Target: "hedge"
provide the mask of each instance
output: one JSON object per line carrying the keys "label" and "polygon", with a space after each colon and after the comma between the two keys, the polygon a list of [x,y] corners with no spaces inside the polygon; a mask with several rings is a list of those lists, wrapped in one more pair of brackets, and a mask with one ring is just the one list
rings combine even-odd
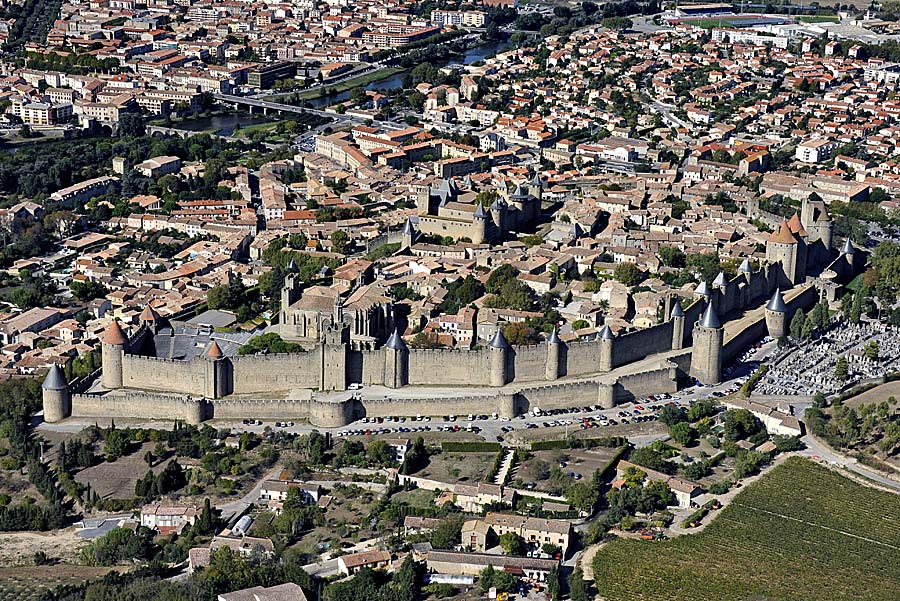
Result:
{"label": "hedge", "polygon": [[495,478],[499,474],[502,464],[504,458],[506,454],[506,449],[501,448],[496,455],[495,460],[491,468],[485,477],[484,481],[488,483],[493,483]]}
{"label": "hedge", "polygon": [[499,452],[503,446],[500,443],[492,442],[458,441],[442,441],[441,446],[442,452]]}
{"label": "hedge", "polygon": [[702,519],[708,514],[717,501],[716,499],[709,500],[695,512],[686,518],[682,523],[682,528],[691,528],[690,524],[695,523],[699,524]]}
{"label": "hedge", "polygon": [[572,438],[561,440],[553,440],[533,441],[531,444],[532,451],[578,448],[611,447],[620,447],[628,444],[627,438],[619,436],[608,436],[610,437],[587,438]]}

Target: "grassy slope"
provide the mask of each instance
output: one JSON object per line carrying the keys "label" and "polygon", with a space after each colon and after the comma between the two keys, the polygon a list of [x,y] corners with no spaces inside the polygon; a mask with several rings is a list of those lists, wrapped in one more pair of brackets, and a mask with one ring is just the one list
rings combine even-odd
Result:
{"label": "grassy slope", "polygon": [[614,542],[598,552],[594,565],[598,590],[609,601],[636,599],[674,601],[704,599],[724,601],[756,599],[775,600],[887,601],[896,600],[900,585],[900,520],[900,496],[861,486],[829,470],[802,459],[792,458],[743,492],[703,532],[661,543],[627,540]]}

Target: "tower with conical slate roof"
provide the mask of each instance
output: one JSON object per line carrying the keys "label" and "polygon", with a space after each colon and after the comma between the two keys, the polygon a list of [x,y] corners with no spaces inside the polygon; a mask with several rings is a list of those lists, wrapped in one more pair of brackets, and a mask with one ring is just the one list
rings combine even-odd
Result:
{"label": "tower with conical slate roof", "polygon": [[50,369],[42,384],[43,421],[50,423],[61,421],[71,415],[72,405],[71,392],[62,369],[55,363]]}
{"label": "tower with conical slate roof", "polygon": [[712,303],[709,303],[701,317],[693,327],[693,343],[691,357],[690,375],[704,385],[713,385],[721,382],[724,347],[724,327]]}
{"label": "tower with conical slate roof", "polygon": [[560,370],[562,346],[562,342],[559,337],[555,326],[547,340],[547,355],[546,372],[545,376],[547,380],[557,380],[561,375]]}
{"label": "tower with conical slate roof", "polygon": [[600,333],[600,347],[599,372],[608,372],[612,370],[613,364],[613,347],[615,337],[609,325],[605,325]]}
{"label": "tower with conical slate roof", "polygon": [[670,314],[670,319],[672,323],[672,341],[671,348],[674,350],[679,350],[683,348],[684,340],[684,330],[685,314],[682,307],[680,299],[676,299]]}
{"label": "tower with conical slate roof", "polygon": [[489,345],[490,361],[490,385],[496,387],[504,386],[508,380],[508,359],[511,349],[509,344],[502,332],[499,328],[491,341]]}
{"label": "tower with conical slate roof", "polygon": [[783,298],[780,288],[776,290],[765,308],[765,320],[769,336],[775,339],[783,338],[787,333],[787,320],[788,308]]}
{"label": "tower with conical slate roof", "polygon": [[408,347],[400,335],[397,329],[395,329],[385,344],[383,351],[385,360],[384,377],[384,385],[390,388],[399,388],[408,385]]}

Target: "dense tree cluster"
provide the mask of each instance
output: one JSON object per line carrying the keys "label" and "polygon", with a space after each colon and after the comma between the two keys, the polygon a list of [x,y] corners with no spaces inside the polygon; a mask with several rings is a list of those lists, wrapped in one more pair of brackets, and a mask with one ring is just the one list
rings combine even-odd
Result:
{"label": "dense tree cluster", "polygon": [[268,354],[304,352],[303,347],[298,344],[284,341],[279,334],[272,332],[252,337],[247,343],[238,348],[238,355]]}
{"label": "dense tree cluster", "polygon": [[29,479],[44,499],[43,504],[27,497],[21,500],[15,505],[7,504],[0,507],[0,531],[17,530],[48,530],[64,526],[66,511],[63,496],[59,489],[55,474],[48,466],[40,461],[40,448],[29,429],[31,414],[40,407],[41,397],[40,383],[33,379],[15,379],[0,383],[0,436],[8,440],[8,457],[14,461],[16,466],[25,465]]}
{"label": "dense tree cluster", "polygon": [[896,453],[900,444],[900,415],[896,411],[897,399],[892,396],[882,402],[861,405],[856,409],[837,401],[830,410],[814,407],[807,409],[805,416],[805,421],[813,434],[822,438],[835,448],[844,449],[855,449],[869,444],[882,453],[890,455]]}
{"label": "dense tree cluster", "polygon": [[159,474],[154,474],[151,469],[146,473],[144,477],[136,482],[135,487],[135,496],[140,499],[145,503],[182,488],[187,482],[186,476],[184,470],[176,460],[171,460]]}

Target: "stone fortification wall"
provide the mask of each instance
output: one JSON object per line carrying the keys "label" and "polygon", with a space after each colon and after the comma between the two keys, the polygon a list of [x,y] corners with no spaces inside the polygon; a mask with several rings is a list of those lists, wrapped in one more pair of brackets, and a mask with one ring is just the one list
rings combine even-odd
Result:
{"label": "stone fortification wall", "polygon": [[122,361],[122,384],[124,388],[140,389],[187,394],[201,396],[206,394],[207,374],[205,361],[201,359],[196,359],[192,361],[180,361],[125,354]]}
{"label": "stone fortification wall", "polygon": [[428,349],[409,349],[409,385],[430,385],[437,384],[451,386],[455,385],[472,386],[489,386],[491,373],[490,360],[490,349],[471,351],[464,350]]}
{"label": "stone fortification wall", "polygon": [[218,399],[210,402],[207,418],[214,419],[307,419],[309,415],[309,408],[310,402],[306,400],[284,399],[262,399],[258,400],[236,399]]}
{"label": "stone fortification wall", "polygon": [[613,367],[625,365],[644,358],[649,355],[665,351],[671,349],[673,326],[671,320],[652,327],[622,335],[614,340],[612,358]]}
{"label": "stone fortification wall", "polygon": [[548,344],[541,344],[530,346],[520,346],[514,347],[513,356],[509,362],[510,367],[509,380],[519,382],[545,380],[546,376],[546,368],[548,357]]}
{"label": "stone fortification wall", "polygon": [[348,380],[351,382],[359,382],[366,385],[379,384],[383,384],[385,380],[384,376],[385,364],[385,351],[381,350],[375,351],[360,351],[350,352],[348,358]]}
{"label": "stone fortification wall", "polygon": [[659,368],[621,376],[616,383],[615,392],[615,403],[623,403],[641,397],[664,392],[673,393],[677,391],[677,366],[673,363]]}
{"label": "stone fortification wall", "polygon": [[[727,365],[735,360],[748,348],[758,340],[766,335],[767,331],[764,310],[758,310],[754,315],[754,319],[740,332],[734,336],[726,339],[724,346],[724,364]],[[807,309],[819,301],[819,294],[815,286],[810,286],[786,301],[791,316],[797,308]]]}
{"label": "stone fortification wall", "polygon": [[266,394],[276,391],[284,391],[301,388],[316,389],[321,388],[321,377],[322,363],[320,347],[315,347],[308,352],[284,354],[236,356],[229,359],[232,365],[233,394]]}
{"label": "stone fortification wall", "polygon": [[529,387],[520,391],[517,400],[517,407],[520,413],[530,411],[536,407],[544,410],[597,404],[598,398],[598,383],[593,381],[582,382],[560,383]]}
{"label": "stone fortification wall", "polygon": [[568,344],[563,353],[560,361],[561,369],[564,375],[573,376],[580,376],[599,372],[600,350],[600,345],[599,341],[591,341],[589,342],[575,342]]}
{"label": "stone fortification wall", "polygon": [[135,418],[159,420],[181,420],[194,424],[200,423],[206,416],[205,403],[201,398],[188,399],[182,396],[139,391],[125,391],[120,393],[101,395],[93,395],[77,394],[72,396],[72,417],[97,418],[108,417]]}

